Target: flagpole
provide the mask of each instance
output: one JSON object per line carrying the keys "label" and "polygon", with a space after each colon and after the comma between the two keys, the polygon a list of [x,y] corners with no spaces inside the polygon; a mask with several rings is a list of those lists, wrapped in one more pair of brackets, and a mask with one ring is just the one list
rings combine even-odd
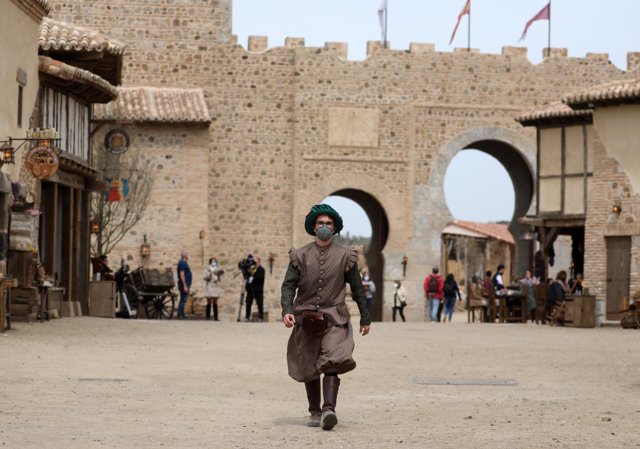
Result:
{"label": "flagpole", "polygon": [[387,49],[388,47],[387,35],[388,27],[388,2],[387,2],[385,10],[385,18],[384,23],[385,21],[384,34],[384,48]]}
{"label": "flagpole", "polygon": [[548,31],[548,57],[552,56],[551,55],[551,0],[549,0],[549,12]]}
{"label": "flagpole", "polygon": [[[470,40],[471,22],[471,8],[469,8],[468,19],[468,52],[470,52]],[[469,3],[469,6],[471,6],[471,3]]]}

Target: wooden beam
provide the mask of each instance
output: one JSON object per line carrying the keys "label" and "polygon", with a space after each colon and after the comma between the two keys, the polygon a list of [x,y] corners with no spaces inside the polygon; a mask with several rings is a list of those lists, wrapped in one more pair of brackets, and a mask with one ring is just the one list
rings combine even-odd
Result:
{"label": "wooden beam", "polygon": [[546,233],[545,231],[545,237],[543,243],[544,249],[546,254],[553,243],[556,239],[560,231],[560,227],[550,227]]}
{"label": "wooden beam", "polygon": [[50,255],[51,259],[51,274],[60,273],[60,267],[57,266],[57,256],[59,250],[57,238],[58,232],[57,226],[58,222],[58,211],[59,191],[58,184],[54,182],[53,186],[51,224],[48,236],[51,240],[51,251]]}
{"label": "wooden beam", "polygon": [[68,210],[66,211],[69,222],[68,229],[59,231],[68,233],[67,248],[68,253],[67,269],[68,269],[67,273],[68,297],[70,301],[77,301],[74,277],[75,270],[74,259],[74,223],[75,197],[73,188],[68,188]]}
{"label": "wooden beam", "polygon": [[564,215],[566,203],[565,199],[566,195],[566,174],[565,176],[566,168],[566,128],[563,126],[561,129],[561,206],[560,210]]}

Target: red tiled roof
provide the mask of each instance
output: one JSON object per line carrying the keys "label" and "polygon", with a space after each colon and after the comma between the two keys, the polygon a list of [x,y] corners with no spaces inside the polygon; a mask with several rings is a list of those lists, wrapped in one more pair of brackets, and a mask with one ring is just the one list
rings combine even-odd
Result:
{"label": "red tiled roof", "polygon": [[122,55],[126,49],[125,45],[115,40],[108,38],[100,32],[87,28],[55,20],[48,18],[44,18],[41,23],[38,40],[39,47],[43,50],[70,51],[81,51],[104,52],[112,54]]}
{"label": "red tiled roof", "polygon": [[142,122],[208,123],[211,121],[202,89],[167,88],[145,87],[120,87],[118,99],[106,105],[97,105],[94,109],[94,119],[106,121],[113,120],[120,120]]}
{"label": "red tiled roof", "polygon": [[614,104],[635,104],[640,103],[640,78],[611,82],[599,85],[571,94],[565,95],[562,100],[566,104],[574,108],[591,108],[597,105],[605,106]]}
{"label": "red tiled roof", "polygon": [[591,122],[592,118],[592,111],[583,109],[574,109],[560,102],[553,102],[545,108],[525,112],[515,117],[515,120],[519,122],[524,126],[537,125],[537,124],[561,122],[563,123],[570,122],[582,122],[587,121]]}
{"label": "red tiled roof", "polygon": [[117,88],[99,76],[87,71],[53,59],[49,57],[40,55],[39,58],[39,72],[50,77],[51,82],[59,86],[63,89],[93,103],[108,102],[116,98],[118,94]]}
{"label": "red tiled roof", "polygon": [[450,223],[458,226],[487,236],[488,237],[493,238],[507,242],[511,244],[515,244],[514,238],[508,229],[507,225],[492,223],[484,223],[459,220],[454,220]]}

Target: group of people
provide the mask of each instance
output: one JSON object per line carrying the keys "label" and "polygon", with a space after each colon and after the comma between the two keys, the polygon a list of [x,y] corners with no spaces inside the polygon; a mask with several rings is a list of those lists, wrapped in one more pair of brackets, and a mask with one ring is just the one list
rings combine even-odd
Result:
{"label": "group of people", "polygon": [[[490,270],[486,271],[484,280],[480,281],[477,276],[473,276],[467,293],[470,306],[482,305],[485,321],[489,321],[490,298],[502,295],[507,295],[507,307],[514,301],[507,294],[504,278],[504,264],[499,264],[494,275]],[[583,276],[578,273],[572,281],[567,281],[567,273],[564,269],[557,273],[555,279],[549,280],[545,302],[545,319],[553,320],[555,312],[564,301],[566,294],[583,294]],[[517,285],[513,287],[512,293],[523,293],[526,289],[526,316],[532,321],[536,320],[536,312],[538,304],[535,286],[541,283],[539,276],[534,276],[530,270],[526,270],[524,276],[516,280]],[[489,291],[494,292],[492,296]]]}
{"label": "group of people", "polygon": [[[439,273],[439,267],[433,267],[431,274],[426,277],[423,286],[425,294],[425,317],[427,321],[438,322],[452,320],[456,299],[462,302],[462,298],[458,284],[453,273],[449,273],[444,279]],[[444,318],[442,315],[444,310]]]}
{"label": "group of people", "polygon": [[[258,321],[264,321],[264,291],[265,271],[261,264],[260,258],[256,257],[253,261],[244,281],[244,287],[246,295],[245,321],[249,321],[254,300],[258,309]],[[216,258],[210,258],[207,266],[203,271],[203,279],[205,286],[205,296],[207,303],[205,307],[205,319],[210,321],[213,312],[213,321],[219,321],[219,312],[218,301],[224,292],[220,282],[224,271],[219,265]],[[191,288],[193,277],[189,262],[189,255],[187,251],[183,250],[177,266],[179,299],[177,319],[186,320],[185,308]]]}

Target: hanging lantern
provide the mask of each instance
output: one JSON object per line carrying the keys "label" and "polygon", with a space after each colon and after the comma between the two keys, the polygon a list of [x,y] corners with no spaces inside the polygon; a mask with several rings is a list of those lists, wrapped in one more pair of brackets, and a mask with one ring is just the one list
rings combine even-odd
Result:
{"label": "hanging lantern", "polygon": [[147,237],[145,233],[144,238],[144,240],[140,247],[140,254],[142,258],[148,258],[150,255],[150,245],[147,241]]}
{"label": "hanging lantern", "polygon": [[102,230],[101,226],[101,222],[98,218],[94,218],[89,222],[90,228],[90,233],[93,234],[100,234]]}
{"label": "hanging lantern", "polygon": [[0,156],[0,166],[3,164],[11,164],[15,163],[14,153],[14,149],[9,142],[5,142],[0,148],[1,153]]}

